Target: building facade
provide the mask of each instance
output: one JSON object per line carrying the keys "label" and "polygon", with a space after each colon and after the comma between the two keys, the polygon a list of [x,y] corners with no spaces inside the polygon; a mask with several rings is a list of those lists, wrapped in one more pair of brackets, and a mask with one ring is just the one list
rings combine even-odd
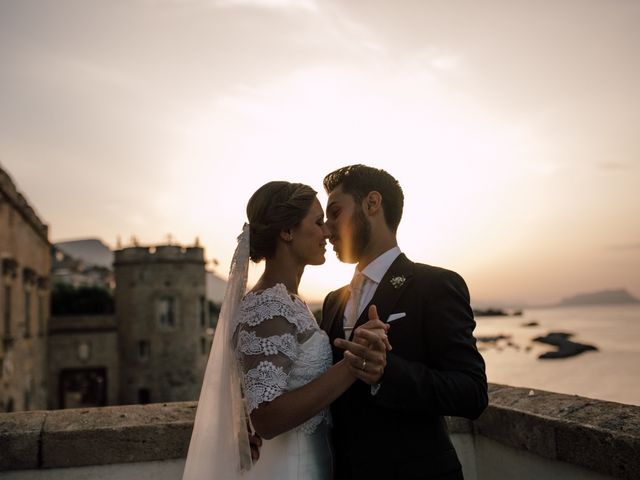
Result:
{"label": "building facade", "polygon": [[202,248],[171,245],[160,245],[152,247],[131,247],[115,251],[114,275],[115,279],[115,315],[81,315],[53,316],[50,322],[48,342],[48,361],[49,409],[192,400],[198,398],[218,313],[211,309],[211,302],[207,299],[204,253]]}
{"label": "building facade", "polygon": [[119,372],[117,327],[114,315],[75,315],[53,317],[50,323],[48,342],[48,371],[49,409],[96,407],[117,404],[119,383],[118,378]]}
{"label": "building facade", "polygon": [[46,372],[45,368],[47,328],[49,322],[51,247],[48,237],[48,227],[41,221],[5,171],[0,168],[0,400],[0,411],[15,411],[47,408]]}

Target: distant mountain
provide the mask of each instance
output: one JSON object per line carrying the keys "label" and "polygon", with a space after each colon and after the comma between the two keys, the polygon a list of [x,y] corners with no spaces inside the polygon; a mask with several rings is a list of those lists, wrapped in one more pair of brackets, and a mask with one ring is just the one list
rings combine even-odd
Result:
{"label": "distant mountain", "polygon": [[570,297],[563,298],[558,305],[559,306],[597,305],[604,304],[619,304],[640,303],[640,300],[634,297],[625,289],[614,289],[612,290],[606,290],[589,293],[578,294]]}
{"label": "distant mountain", "polygon": [[66,254],[74,258],[81,260],[87,264],[100,266],[109,268],[113,268],[113,261],[114,255],[110,248],[99,239],[82,239],[55,243],[54,246]]}

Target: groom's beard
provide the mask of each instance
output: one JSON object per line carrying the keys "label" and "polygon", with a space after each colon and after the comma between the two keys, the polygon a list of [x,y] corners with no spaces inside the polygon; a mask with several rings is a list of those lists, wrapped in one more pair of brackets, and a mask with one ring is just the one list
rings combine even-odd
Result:
{"label": "groom's beard", "polygon": [[354,210],[351,221],[353,227],[351,241],[349,242],[343,242],[343,247],[342,252],[337,252],[339,260],[346,263],[356,263],[359,261],[370,242],[371,236],[371,227],[366,218],[361,208],[358,208]]}

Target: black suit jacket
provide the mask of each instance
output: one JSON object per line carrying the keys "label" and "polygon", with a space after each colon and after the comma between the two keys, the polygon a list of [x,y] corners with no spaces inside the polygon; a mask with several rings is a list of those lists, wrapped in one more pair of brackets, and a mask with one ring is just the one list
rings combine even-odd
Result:
{"label": "black suit jacket", "polygon": [[[359,380],[332,405],[334,444],[336,455],[336,479],[428,479],[459,475],[460,464],[447,432],[444,415],[477,418],[487,406],[487,385],[484,362],[476,348],[473,333],[475,326],[468,290],[464,280],[455,272],[409,261],[402,253],[390,267],[378,287],[370,304],[376,304],[380,319],[386,321],[392,313],[406,313],[404,317],[390,323],[389,338],[393,348],[387,355],[387,364],[378,393],[372,396],[370,387]],[[324,301],[321,326],[329,335],[332,345],[335,338],[344,338],[343,327],[344,308],[349,296],[349,287],[344,287],[329,294]],[[334,363],[343,358],[343,351],[333,347]],[[367,308],[365,308],[356,325],[367,322]]]}

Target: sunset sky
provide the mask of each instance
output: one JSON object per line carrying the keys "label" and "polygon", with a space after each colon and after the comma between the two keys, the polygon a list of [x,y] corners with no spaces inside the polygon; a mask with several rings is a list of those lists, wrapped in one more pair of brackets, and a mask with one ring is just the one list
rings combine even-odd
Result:
{"label": "sunset sky", "polygon": [[[0,162],[49,228],[51,241],[98,237],[114,248],[119,236],[126,246],[133,234],[144,244],[163,243],[170,233],[176,242],[190,244],[199,236],[209,259],[218,259],[217,273],[225,278],[250,193],[267,181],[281,179],[306,183],[317,189],[323,206],[322,177],[335,168],[356,162],[387,169],[404,187],[406,208],[399,232],[400,247],[413,260],[454,269],[465,277],[475,302],[554,302],[569,294],[621,287],[640,297],[640,2],[633,0],[561,0],[553,2],[492,1],[140,0],[0,0]],[[341,265],[328,248],[326,265],[307,268],[300,291],[314,302],[350,279],[354,266]],[[253,281],[261,269],[253,267]]]}

